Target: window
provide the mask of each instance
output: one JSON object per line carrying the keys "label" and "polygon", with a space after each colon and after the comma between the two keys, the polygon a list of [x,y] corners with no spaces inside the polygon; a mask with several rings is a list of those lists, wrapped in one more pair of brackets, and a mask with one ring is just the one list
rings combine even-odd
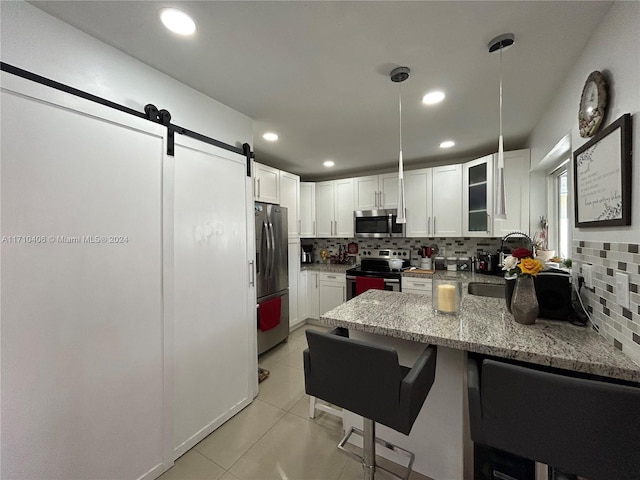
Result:
{"label": "window", "polygon": [[550,196],[549,209],[549,248],[556,251],[556,255],[564,259],[570,257],[569,205],[568,201],[569,197],[568,186],[568,171],[569,159],[565,159],[557,168],[550,172],[549,177],[550,188],[549,189]]}

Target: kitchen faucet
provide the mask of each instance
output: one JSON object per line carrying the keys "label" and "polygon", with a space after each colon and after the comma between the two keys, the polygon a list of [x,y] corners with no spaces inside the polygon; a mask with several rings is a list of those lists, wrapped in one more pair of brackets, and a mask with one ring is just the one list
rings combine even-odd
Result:
{"label": "kitchen faucet", "polygon": [[504,249],[504,243],[506,239],[512,236],[517,235],[525,238],[529,240],[530,244],[530,249],[534,257],[536,252],[534,251],[535,245],[533,240],[526,233],[518,231],[514,231],[507,234],[502,238],[501,245],[499,253],[499,259],[498,264],[501,268],[504,263],[504,257],[505,257],[503,249]]}

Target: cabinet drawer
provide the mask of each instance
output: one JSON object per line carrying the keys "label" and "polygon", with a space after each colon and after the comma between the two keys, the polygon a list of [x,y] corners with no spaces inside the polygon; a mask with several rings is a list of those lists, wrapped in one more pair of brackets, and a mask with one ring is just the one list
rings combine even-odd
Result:
{"label": "cabinet drawer", "polygon": [[331,273],[321,272],[323,273],[319,273],[319,280],[321,281],[345,284],[346,280],[346,278],[345,274],[337,273]]}
{"label": "cabinet drawer", "polygon": [[432,289],[432,278],[425,279],[411,278],[402,278],[402,291],[412,293],[419,293],[431,295]]}

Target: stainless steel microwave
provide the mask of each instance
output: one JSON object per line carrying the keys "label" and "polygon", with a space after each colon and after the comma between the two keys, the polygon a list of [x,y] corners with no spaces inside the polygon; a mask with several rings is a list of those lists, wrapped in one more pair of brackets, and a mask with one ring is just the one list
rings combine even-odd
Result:
{"label": "stainless steel microwave", "polygon": [[354,231],[356,237],[368,238],[405,237],[405,224],[401,224],[397,223],[397,209],[381,209],[377,210],[354,211]]}

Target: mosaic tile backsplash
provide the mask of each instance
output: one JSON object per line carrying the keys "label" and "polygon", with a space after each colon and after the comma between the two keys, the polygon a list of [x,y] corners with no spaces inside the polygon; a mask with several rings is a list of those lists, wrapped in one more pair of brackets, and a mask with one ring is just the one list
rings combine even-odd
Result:
{"label": "mosaic tile backsplash", "polygon": [[[617,348],[621,350],[637,363],[640,363],[640,256],[638,244],[588,241],[574,241],[572,247],[572,256],[574,263],[574,272],[581,273],[583,264],[592,264],[594,289],[587,289],[583,286],[581,290],[581,296],[591,318],[594,328]],[[623,272],[629,274],[630,308],[624,308],[617,303],[615,272]]]}
{"label": "mosaic tile backsplash", "polygon": [[[418,249],[423,246],[438,245],[438,256],[472,257],[479,252],[488,252],[495,253],[501,246],[502,238],[447,238],[433,237],[431,238],[408,238],[386,239],[340,238],[321,239],[300,239],[303,245],[314,245],[315,261],[319,261],[319,250],[326,247],[330,255],[335,255],[339,253],[340,246],[345,247],[348,242],[358,242],[359,251],[367,249],[388,249],[399,248],[412,250],[411,265],[418,267],[422,258],[418,255]],[[356,259],[357,264],[360,260],[359,254]]]}

